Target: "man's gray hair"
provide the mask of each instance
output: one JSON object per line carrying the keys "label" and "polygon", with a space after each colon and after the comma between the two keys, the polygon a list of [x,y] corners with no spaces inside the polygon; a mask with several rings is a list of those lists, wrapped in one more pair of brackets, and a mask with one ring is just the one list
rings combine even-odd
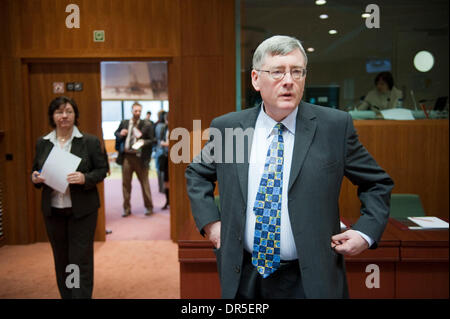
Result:
{"label": "man's gray hair", "polygon": [[304,49],[298,39],[289,36],[275,35],[263,41],[257,48],[253,56],[253,69],[259,70],[261,68],[265,58],[268,54],[273,55],[286,55],[295,50],[295,49],[299,49],[302,53],[305,59],[305,68],[307,64],[307,57]]}

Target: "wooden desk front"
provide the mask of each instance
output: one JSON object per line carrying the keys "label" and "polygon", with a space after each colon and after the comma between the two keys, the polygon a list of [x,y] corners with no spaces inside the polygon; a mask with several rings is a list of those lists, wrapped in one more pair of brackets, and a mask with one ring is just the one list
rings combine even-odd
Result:
{"label": "wooden desk front", "polygon": [[[403,121],[375,120],[355,120],[354,125],[361,142],[384,170],[391,176],[395,184],[393,193],[412,193],[420,196],[426,215],[444,218],[449,218],[449,120],[425,120]],[[344,179],[341,190],[339,205],[342,216],[348,218],[358,218],[360,209],[360,203],[357,194],[356,186],[352,185],[348,180]]]}
{"label": "wooden desk front", "polygon": [[397,265],[396,288],[396,298],[449,298],[449,230],[403,230],[398,227],[396,222],[391,220],[386,230],[388,232],[400,240],[401,244],[399,248],[400,257],[400,261]]}
{"label": "wooden desk front", "polygon": [[[402,230],[390,221],[376,250],[368,250],[357,256],[345,258],[350,297],[355,298],[448,298],[449,294],[448,259],[448,230],[434,230],[424,231]],[[220,287],[215,256],[212,250],[212,244],[207,240],[199,235],[191,219],[184,228],[185,232],[180,236],[179,245],[180,279],[180,297],[188,299],[203,298],[220,298]],[[380,288],[367,288],[366,279],[373,272],[368,265],[377,265],[380,272]]]}

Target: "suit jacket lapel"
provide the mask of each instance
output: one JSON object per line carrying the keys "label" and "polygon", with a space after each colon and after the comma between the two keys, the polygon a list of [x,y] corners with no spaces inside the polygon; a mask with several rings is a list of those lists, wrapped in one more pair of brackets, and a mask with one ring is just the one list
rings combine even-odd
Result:
{"label": "suit jacket lapel", "polygon": [[142,133],[143,128],[145,124],[144,120],[140,120],[138,125],[137,126],[137,127]]}
{"label": "suit jacket lapel", "polygon": [[288,193],[298,176],[300,172],[312,141],[316,130],[317,123],[315,119],[315,115],[311,109],[308,104],[307,104],[302,101],[300,104],[299,109],[297,114],[296,127],[294,146],[292,158],[290,176],[289,180]]}
{"label": "suit jacket lapel", "polygon": [[82,157],[82,146],[83,148],[82,138],[73,137],[72,144],[70,152],[75,155],[79,157]]}
{"label": "suit jacket lapel", "polygon": [[128,131],[129,125],[129,121],[131,120],[123,120],[122,124],[122,128],[120,129],[127,129]]}
{"label": "suit jacket lapel", "polygon": [[43,165],[47,159],[50,152],[53,149],[54,145],[50,140],[44,140],[46,141],[44,145],[44,149],[42,153],[41,160],[42,158],[42,163],[40,168],[42,168]]}
{"label": "suit jacket lapel", "polygon": [[[243,198],[245,203],[247,203],[248,180],[249,162],[249,155],[251,151],[252,142],[253,140],[253,136],[248,142],[248,147],[245,151],[244,158],[244,163],[237,163],[236,166],[240,186],[242,193]],[[256,121],[258,116],[261,109],[259,106],[253,108],[250,112],[249,116],[243,116],[240,122],[240,126],[244,131],[249,128],[255,128]]]}

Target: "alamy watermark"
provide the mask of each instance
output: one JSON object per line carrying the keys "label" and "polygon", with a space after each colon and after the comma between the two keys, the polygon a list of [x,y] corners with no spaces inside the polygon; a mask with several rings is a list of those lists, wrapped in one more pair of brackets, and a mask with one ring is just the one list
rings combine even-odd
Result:
{"label": "alamy watermark", "polygon": [[368,289],[376,288],[380,288],[380,270],[378,265],[374,264],[370,264],[366,266],[365,272],[370,274],[366,277],[365,284]]}
{"label": "alamy watermark", "polygon": [[65,11],[66,13],[70,13],[66,18],[65,23],[66,27],[70,29],[73,28],[80,28],[80,10],[78,5],[76,4],[69,4],[68,6],[67,4]]}
{"label": "alamy watermark", "polygon": [[378,5],[374,4],[369,4],[368,6],[367,4],[365,11],[368,15],[365,20],[366,27],[370,29],[373,28],[380,28],[380,9]]}
{"label": "alamy watermark", "polygon": [[[213,127],[202,131],[201,126],[201,120],[193,120],[193,128],[191,132],[185,128],[178,127],[171,130],[169,138],[172,141],[177,141],[171,146],[169,157],[172,162],[176,164],[181,163],[188,163],[192,162],[197,163],[201,162],[208,163],[244,163],[250,161],[250,153],[251,143],[256,130],[252,127],[246,129],[238,128],[224,128],[223,131]],[[202,148],[202,141],[207,141],[206,145]]]}
{"label": "alamy watermark", "polygon": [[78,265],[74,264],[68,264],[65,270],[67,274],[68,272],[69,274],[66,278],[65,285],[66,283],[66,287],[70,289],[75,288],[80,288],[80,270]]}

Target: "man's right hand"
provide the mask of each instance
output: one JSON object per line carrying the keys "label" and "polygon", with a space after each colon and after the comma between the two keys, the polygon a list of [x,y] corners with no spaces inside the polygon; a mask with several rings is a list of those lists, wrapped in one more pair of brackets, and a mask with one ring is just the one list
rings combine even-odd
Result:
{"label": "man's right hand", "polygon": [[120,131],[120,135],[123,136],[127,136],[128,134],[128,130],[127,129],[123,129]]}
{"label": "man's right hand", "polygon": [[216,249],[220,249],[220,238],[221,226],[221,222],[219,221],[215,221],[204,226],[204,230],[206,234],[207,234],[210,241],[212,242]]}

